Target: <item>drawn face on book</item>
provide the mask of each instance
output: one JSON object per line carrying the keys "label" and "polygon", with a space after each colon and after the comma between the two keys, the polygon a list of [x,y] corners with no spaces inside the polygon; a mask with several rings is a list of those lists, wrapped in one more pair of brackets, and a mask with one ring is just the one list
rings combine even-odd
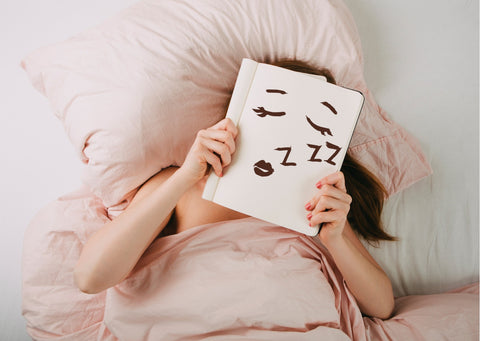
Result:
{"label": "drawn face on book", "polygon": [[[266,106],[258,106],[251,109],[256,115],[258,120],[270,120],[270,128],[275,130],[278,123],[288,115],[295,115],[297,120],[301,120],[307,127],[321,136],[323,139],[317,138],[311,143],[305,141],[305,148],[310,151],[309,157],[298,161],[305,162],[315,162],[319,163],[323,162],[335,166],[337,161],[336,158],[342,148],[334,143],[335,138],[331,128],[327,125],[332,119],[325,119],[325,114],[334,117],[338,114],[337,109],[327,100],[318,101],[319,110],[314,110],[310,113],[300,116],[295,110],[273,110]],[[297,166],[297,159],[294,155],[299,153],[290,145],[282,145],[279,140],[279,146],[273,149],[283,154],[283,160],[277,165],[272,164],[269,160],[261,159],[253,164],[253,170],[254,174],[260,177],[268,177],[274,175],[276,167],[293,167]],[[276,88],[266,88],[264,92],[266,103],[272,103],[272,99],[267,97],[279,96],[275,104],[277,107],[282,101],[282,96],[288,96],[288,92],[284,89]],[[324,115],[317,115],[319,111]],[[322,144],[318,142],[324,140]],[[305,154],[303,150],[301,154]]]}

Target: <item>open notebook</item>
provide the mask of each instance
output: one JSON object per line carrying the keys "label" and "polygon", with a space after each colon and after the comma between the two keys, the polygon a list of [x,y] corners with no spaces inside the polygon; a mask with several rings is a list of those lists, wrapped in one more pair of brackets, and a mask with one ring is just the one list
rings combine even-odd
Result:
{"label": "open notebook", "polygon": [[247,59],[243,59],[226,116],[232,119],[239,131],[236,142],[236,151],[233,155],[231,164],[220,178],[211,171],[204,190],[203,198],[237,211],[309,235],[317,235],[319,227],[310,227],[306,215],[305,205],[313,196],[318,189],[314,186],[321,178],[340,169],[365,98],[360,92],[327,83],[324,78],[293,71]]}

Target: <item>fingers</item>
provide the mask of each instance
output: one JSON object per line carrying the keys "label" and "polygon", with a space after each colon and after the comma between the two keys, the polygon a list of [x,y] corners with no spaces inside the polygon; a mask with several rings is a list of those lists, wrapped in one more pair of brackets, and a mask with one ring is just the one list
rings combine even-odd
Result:
{"label": "fingers", "polygon": [[230,132],[223,130],[218,130],[211,128],[204,130],[200,130],[197,135],[197,139],[200,143],[211,151],[220,155],[222,159],[222,163],[224,166],[228,165],[231,161],[231,155],[235,150],[235,143],[234,138]]}
{"label": "fingers", "polygon": [[198,132],[195,143],[197,146],[197,155],[207,163],[211,165],[217,176],[222,176],[222,170],[232,162],[232,155],[235,151],[235,138],[238,134],[238,130],[230,119],[224,119],[208,129],[203,129]]}
{"label": "fingers", "polygon": [[222,130],[225,130],[229,132],[233,135],[234,138],[236,138],[238,134],[238,129],[230,118],[225,118],[220,121],[210,128]]}
{"label": "fingers", "polygon": [[324,223],[332,223],[331,226],[341,226],[346,220],[352,200],[351,196],[346,191],[343,173],[339,172],[336,172],[324,178],[316,184],[319,189],[312,199],[304,206],[309,212],[306,218],[310,221],[310,225],[313,226]]}
{"label": "fingers", "polygon": [[207,150],[203,150],[203,156],[206,162],[211,165],[214,171],[217,176],[221,177],[223,172],[223,168],[222,166],[219,158],[211,152]]}
{"label": "fingers", "polygon": [[345,205],[350,205],[352,198],[346,192],[335,187],[331,185],[323,185],[309,202],[312,211],[316,207],[318,211],[322,211],[327,209],[331,209],[335,208],[337,202],[347,204]]}
{"label": "fingers", "polygon": [[327,189],[322,188],[323,191],[319,191],[306,205],[306,209],[311,212],[309,214],[311,224],[314,225],[326,222],[332,222],[328,219],[346,217],[350,209],[351,197],[347,194],[331,186]]}
{"label": "fingers", "polygon": [[344,176],[343,172],[339,171],[336,172],[331,174],[327,176],[322,179],[316,184],[317,188],[321,188],[324,185],[331,185],[337,188],[346,192],[346,189]]}
{"label": "fingers", "polygon": [[342,222],[346,219],[346,215],[342,212],[337,210],[332,210],[334,211],[327,211],[318,213],[313,215],[310,219],[310,226],[316,226],[322,224],[329,223]]}
{"label": "fingers", "polygon": [[225,167],[229,165],[231,161],[231,153],[228,146],[226,144],[210,139],[204,139],[200,142],[208,149],[206,150],[210,152],[210,154],[212,153],[216,154],[220,156],[221,162],[222,167]]}
{"label": "fingers", "polygon": [[231,154],[235,151],[235,138],[232,134],[232,133],[225,130],[219,130],[211,128],[207,128],[209,129],[199,131],[198,136],[205,139],[209,139],[218,141],[227,145]]}

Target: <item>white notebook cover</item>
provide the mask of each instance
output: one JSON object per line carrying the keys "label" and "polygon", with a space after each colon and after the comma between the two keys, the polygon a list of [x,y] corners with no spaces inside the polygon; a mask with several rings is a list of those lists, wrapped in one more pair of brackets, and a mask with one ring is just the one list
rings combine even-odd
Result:
{"label": "white notebook cover", "polygon": [[270,65],[244,59],[241,66],[226,116],[232,119],[240,131],[236,140],[236,151],[233,155],[232,162],[220,178],[211,171],[204,190],[203,198],[237,211],[309,235],[317,235],[319,227],[310,227],[306,217],[308,213],[304,206],[318,190],[315,185],[321,178],[340,169],[364,101],[363,95],[357,91],[327,83],[324,78],[300,73]]}

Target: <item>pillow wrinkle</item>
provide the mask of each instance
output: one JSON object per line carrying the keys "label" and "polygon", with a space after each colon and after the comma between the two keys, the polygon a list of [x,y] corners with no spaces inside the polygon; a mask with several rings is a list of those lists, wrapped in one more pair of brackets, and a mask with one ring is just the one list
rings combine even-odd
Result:
{"label": "pillow wrinkle", "polygon": [[350,12],[341,0],[310,0],[298,1],[236,0],[220,1],[208,0],[187,1],[162,0],[140,0],[135,4],[97,26],[89,29],[63,42],[39,49],[25,57],[21,64],[35,87],[49,99],[53,111],[61,121],[83,164],[82,180],[114,213],[124,206],[124,200],[149,178],[162,169],[172,165],[181,165],[198,130],[209,127],[223,118],[242,58],[250,58],[264,63],[283,58],[296,58],[316,66],[329,68],[340,85],[360,90],[365,94],[366,100],[350,146],[363,163],[385,182],[391,195],[432,173],[418,143],[404,129],[393,122],[375,102],[363,78],[363,59],[358,32]]}

